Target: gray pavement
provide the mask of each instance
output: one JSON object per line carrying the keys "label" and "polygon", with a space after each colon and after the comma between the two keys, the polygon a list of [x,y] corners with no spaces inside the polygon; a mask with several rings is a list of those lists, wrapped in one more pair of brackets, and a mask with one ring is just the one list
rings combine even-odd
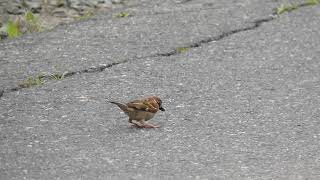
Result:
{"label": "gray pavement", "polygon": [[[60,27],[50,32],[27,36],[11,41],[1,42],[1,85],[5,91],[0,100],[0,179],[320,179],[320,125],[319,121],[320,113],[320,39],[319,24],[320,6],[301,7],[291,12],[277,16],[271,16],[274,8],[283,2],[275,1],[218,1],[164,1],[160,3],[149,1],[125,9],[135,16],[121,19],[111,18],[112,14],[100,15],[91,20]],[[126,101],[152,94],[160,96],[167,111],[158,113],[151,121],[162,126],[158,129],[138,129],[129,127],[126,116],[106,100]],[[42,85],[12,91],[18,81],[42,71],[52,73],[58,65],[71,72],[81,72],[58,81],[48,80]],[[88,68],[111,63],[119,63],[100,71],[86,73]],[[173,52],[177,47],[192,47],[181,53]]]}
{"label": "gray pavement", "polygon": [[88,21],[75,23],[55,29],[51,31],[22,37],[15,40],[2,42],[0,49],[0,65],[4,70],[0,72],[0,85],[3,90],[9,91],[17,88],[18,83],[32,76],[62,73],[66,71],[71,72],[76,72],[86,70],[93,66],[106,66],[113,63],[169,53],[177,47],[189,45],[196,42],[218,36],[226,32],[252,26],[253,22],[257,19],[268,17],[272,13],[272,9],[280,4],[268,1],[262,4],[259,0],[255,0],[250,2],[246,1],[235,2],[231,1],[209,1],[197,2],[191,1],[187,3],[175,3],[172,1],[165,2],[161,4],[156,1],[152,1],[145,4],[136,2],[124,11],[129,13],[134,16],[127,18],[111,18],[119,12],[112,12],[108,14],[95,17]]}

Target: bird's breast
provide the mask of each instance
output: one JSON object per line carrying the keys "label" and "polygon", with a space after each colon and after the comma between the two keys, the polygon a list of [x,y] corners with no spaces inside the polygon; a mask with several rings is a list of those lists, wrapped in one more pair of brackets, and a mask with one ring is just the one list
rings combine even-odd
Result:
{"label": "bird's breast", "polygon": [[131,119],[136,120],[141,120],[143,119],[147,121],[148,120],[149,120],[154,117],[155,113],[148,112],[144,111],[131,111],[133,112],[128,112],[127,114]]}

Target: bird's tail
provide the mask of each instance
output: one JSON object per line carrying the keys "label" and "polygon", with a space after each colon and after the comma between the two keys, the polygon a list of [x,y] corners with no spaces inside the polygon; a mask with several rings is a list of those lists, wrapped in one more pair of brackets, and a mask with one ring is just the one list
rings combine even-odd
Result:
{"label": "bird's tail", "polygon": [[128,107],[127,106],[127,105],[120,103],[112,101],[108,101],[111,103],[115,104],[121,109],[126,112]]}

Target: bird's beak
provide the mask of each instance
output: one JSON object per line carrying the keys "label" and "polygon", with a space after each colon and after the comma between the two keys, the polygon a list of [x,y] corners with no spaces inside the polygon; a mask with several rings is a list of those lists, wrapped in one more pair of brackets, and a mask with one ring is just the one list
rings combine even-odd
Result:
{"label": "bird's beak", "polygon": [[165,111],[165,109],[161,106],[159,109],[162,111]]}

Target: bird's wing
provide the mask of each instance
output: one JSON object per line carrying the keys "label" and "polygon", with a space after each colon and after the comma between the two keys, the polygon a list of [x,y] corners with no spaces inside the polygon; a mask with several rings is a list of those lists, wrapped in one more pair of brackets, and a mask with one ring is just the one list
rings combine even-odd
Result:
{"label": "bird's wing", "polygon": [[127,105],[129,108],[133,108],[137,110],[144,111],[148,112],[155,113],[158,111],[157,108],[154,107],[151,103],[146,100],[135,100],[133,101],[128,103]]}

